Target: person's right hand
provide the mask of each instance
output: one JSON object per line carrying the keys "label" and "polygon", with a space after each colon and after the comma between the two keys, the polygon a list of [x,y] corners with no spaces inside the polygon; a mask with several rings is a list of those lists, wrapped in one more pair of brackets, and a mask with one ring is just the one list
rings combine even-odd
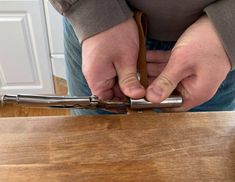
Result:
{"label": "person's right hand", "polygon": [[[166,111],[187,111],[211,99],[215,94],[231,69],[231,63],[218,34],[211,20],[205,15],[203,15],[185,31],[177,41],[170,55],[168,60],[167,56],[163,56],[162,62],[168,62],[160,73],[156,66],[152,71],[152,76],[156,76],[156,78],[149,86],[146,92],[146,97],[150,102],[159,103],[167,98],[172,93],[174,89],[178,90],[183,98],[183,103],[181,107],[164,109]],[[151,62],[159,63],[156,52],[154,57],[154,54]],[[157,71],[154,75],[154,69]]]}
{"label": "person's right hand", "polygon": [[[137,78],[137,62],[139,47],[138,29],[136,24],[133,18],[132,18],[108,30],[91,37],[87,39],[83,42],[82,51],[82,56],[83,60],[82,67],[83,73],[91,90],[92,94],[97,96],[101,99],[106,100],[121,98],[125,95],[136,99],[141,98],[145,96],[145,91],[144,87],[140,84]],[[117,80],[117,76],[118,78],[118,83]]]}

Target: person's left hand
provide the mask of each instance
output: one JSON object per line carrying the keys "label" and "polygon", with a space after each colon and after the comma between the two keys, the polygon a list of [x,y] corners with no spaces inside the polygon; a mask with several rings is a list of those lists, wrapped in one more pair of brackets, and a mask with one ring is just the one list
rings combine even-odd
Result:
{"label": "person's left hand", "polygon": [[[155,73],[152,65],[148,70],[150,77],[158,76],[150,85],[147,90],[146,97],[150,102],[159,103],[165,99],[176,89],[180,92],[183,97],[183,103],[182,107],[169,110],[172,111],[186,111],[207,101],[213,97],[224,79],[230,70],[231,66],[229,59],[223,47],[216,30],[207,16],[203,16],[186,30],[179,39],[172,51],[168,62],[167,57],[167,53],[163,56],[165,64],[162,71],[160,67],[161,74],[157,69]],[[152,61],[157,60],[152,52]]]}

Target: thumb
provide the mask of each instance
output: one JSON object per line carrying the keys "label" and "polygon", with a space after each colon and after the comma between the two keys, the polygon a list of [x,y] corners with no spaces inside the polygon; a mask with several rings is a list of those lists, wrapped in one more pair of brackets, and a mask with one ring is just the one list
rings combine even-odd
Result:
{"label": "thumb", "polygon": [[177,86],[179,82],[183,81],[182,80],[190,75],[191,75],[191,69],[188,69],[187,65],[177,63],[178,61],[169,60],[169,61],[165,68],[162,72],[152,83],[148,88],[147,90],[146,97],[149,101],[156,103],[160,103],[161,102],[171,95],[171,94]]}
{"label": "thumb", "polygon": [[126,64],[122,66],[121,65],[117,66],[115,66],[117,72],[119,85],[121,90],[125,95],[135,99],[142,98],[145,96],[145,90],[143,86],[142,86],[137,78],[137,72],[136,65],[134,64]]}

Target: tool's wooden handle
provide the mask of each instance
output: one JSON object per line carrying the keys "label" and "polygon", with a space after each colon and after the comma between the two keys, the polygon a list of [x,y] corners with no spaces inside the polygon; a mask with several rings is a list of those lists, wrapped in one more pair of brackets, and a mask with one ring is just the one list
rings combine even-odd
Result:
{"label": "tool's wooden handle", "polygon": [[147,17],[142,12],[138,11],[134,13],[134,18],[138,27],[139,35],[139,52],[137,66],[137,70],[139,74],[140,78],[140,82],[145,88],[145,90],[148,86],[148,78],[147,71],[146,54],[146,43],[147,25]]}

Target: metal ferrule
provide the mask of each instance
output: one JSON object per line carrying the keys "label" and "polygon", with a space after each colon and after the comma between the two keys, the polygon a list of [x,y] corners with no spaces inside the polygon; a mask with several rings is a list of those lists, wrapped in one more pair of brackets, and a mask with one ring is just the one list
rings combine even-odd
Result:
{"label": "metal ferrule", "polygon": [[160,103],[154,103],[147,101],[144,99],[140,99],[136,100],[132,99],[130,101],[130,109],[137,110],[149,109],[160,108],[167,108],[178,107],[182,105],[183,101],[183,100],[181,96],[169,96],[169,97]]}

